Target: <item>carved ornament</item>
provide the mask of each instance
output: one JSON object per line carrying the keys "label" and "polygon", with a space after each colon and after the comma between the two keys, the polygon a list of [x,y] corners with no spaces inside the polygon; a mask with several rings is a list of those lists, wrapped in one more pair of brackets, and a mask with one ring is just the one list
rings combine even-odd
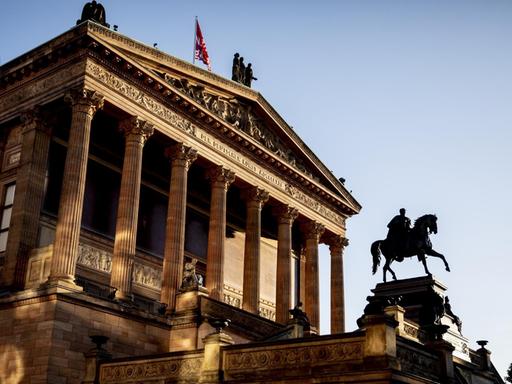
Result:
{"label": "carved ornament", "polygon": [[47,93],[51,90],[66,83],[71,79],[83,73],[84,69],[82,64],[76,64],[70,66],[65,69],[43,79],[38,81],[34,81],[27,84],[21,88],[7,95],[0,98],[0,111],[6,111],[12,107],[16,107],[30,99],[34,98],[41,94]]}
{"label": "carved ornament", "polygon": [[299,213],[297,208],[291,207],[287,205],[281,205],[275,208],[274,207],[273,213],[277,216],[279,225],[280,224],[286,224],[291,225],[296,218],[297,218]]}
{"label": "carved ornament", "polygon": [[[104,250],[85,244],[80,243],[79,246],[79,253],[77,263],[85,267],[102,272],[111,273],[112,267],[112,254]],[[137,284],[157,290],[161,290],[161,270],[145,265],[136,262],[133,267],[132,277],[132,281]]]}
{"label": "carved ornament", "polygon": [[245,370],[259,370],[257,371],[280,369],[294,369],[305,366],[313,366],[333,364],[345,361],[361,359],[363,356],[363,346],[361,342],[348,342],[344,343],[339,341],[331,344],[323,343],[319,345],[307,345],[259,348],[251,350],[230,350],[225,352],[225,370],[229,374],[233,372]]}
{"label": "carved ornament", "polygon": [[397,359],[399,360],[403,372],[412,373],[422,377],[437,381],[439,380],[440,374],[440,365],[439,361],[436,357],[428,355],[424,352],[402,346],[397,346]]}
{"label": "carved ornament", "polygon": [[123,131],[127,140],[134,140],[138,142],[142,145],[146,142],[149,137],[154,133],[154,128],[152,124],[135,116],[134,116],[120,122],[119,126],[121,131]]}
{"label": "carved ornament", "polygon": [[218,185],[222,186],[226,191],[229,186],[235,179],[235,173],[232,171],[222,166],[213,166],[208,169],[207,173],[207,177],[211,182],[213,186]]}
{"label": "carved ornament", "polygon": [[313,239],[317,241],[319,241],[320,237],[323,233],[325,231],[325,227],[324,225],[314,221],[309,221],[311,222],[305,223],[302,227],[302,229],[304,233],[306,239]]}
{"label": "carved ornament", "polygon": [[242,197],[246,200],[248,204],[257,204],[257,205],[260,209],[262,205],[269,200],[269,192],[262,189],[258,187],[252,187],[245,189],[242,193]]}
{"label": "carved ornament", "polygon": [[284,160],[293,167],[305,174],[313,178],[313,174],[307,170],[302,160],[296,157],[292,151],[283,144],[279,137],[270,130],[256,114],[252,111],[252,107],[235,98],[226,98],[206,91],[204,85],[191,85],[187,79],[180,79],[173,77],[168,74],[163,75],[164,80],[180,92],[189,97],[213,113],[232,126],[248,135],[257,141],[273,153]]}
{"label": "carved ornament", "polygon": [[85,113],[92,117],[96,111],[103,108],[104,102],[104,97],[96,91],[85,88],[81,86],[80,87],[71,89],[65,94],[64,101],[70,104],[74,111]]}
{"label": "carved ornament", "polygon": [[186,146],[182,143],[177,143],[166,149],[166,155],[172,162],[173,166],[180,166],[184,167],[188,170],[190,166],[197,158],[197,150],[190,147]]}
{"label": "carved ornament", "polygon": [[334,254],[343,254],[343,251],[345,247],[349,245],[349,240],[339,235],[332,235],[327,238],[326,242],[329,246],[329,248],[331,255]]}
{"label": "carved ornament", "polygon": [[191,134],[195,134],[196,126],[189,121],[183,118],[150,97],[143,92],[136,88],[131,86],[100,66],[88,60],[86,69],[89,74],[114,90],[135,102],[144,108],[150,111],[165,120],[171,125],[176,128]]}
{"label": "carved ornament", "polygon": [[154,361],[113,363],[101,366],[100,375],[100,382],[105,384],[109,383],[130,382],[144,382],[148,380],[186,379],[199,379],[204,358],[200,356],[192,357],[171,357]]}

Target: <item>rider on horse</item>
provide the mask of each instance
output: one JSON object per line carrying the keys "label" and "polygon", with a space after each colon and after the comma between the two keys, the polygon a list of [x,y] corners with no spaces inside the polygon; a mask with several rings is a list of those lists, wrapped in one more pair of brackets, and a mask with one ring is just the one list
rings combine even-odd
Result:
{"label": "rider on horse", "polygon": [[405,216],[406,211],[405,208],[402,208],[399,210],[400,214],[395,216],[389,223],[387,226],[389,229],[387,237],[387,240],[392,244],[392,248],[395,252],[397,262],[398,261],[403,261],[404,257],[401,252],[406,249],[407,245],[408,235],[410,231],[411,227],[411,222],[409,218]]}

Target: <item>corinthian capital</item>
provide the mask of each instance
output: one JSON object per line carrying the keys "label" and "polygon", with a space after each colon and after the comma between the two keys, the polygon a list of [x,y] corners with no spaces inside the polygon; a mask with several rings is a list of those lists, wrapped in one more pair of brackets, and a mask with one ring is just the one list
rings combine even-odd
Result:
{"label": "corinthian capital", "polygon": [[257,187],[251,187],[244,190],[243,189],[242,198],[249,204],[253,203],[257,204],[261,207],[264,203],[268,201],[269,197],[269,192]]}
{"label": "corinthian capital", "polygon": [[22,112],[20,116],[20,119],[23,125],[23,132],[29,131],[33,129],[37,129],[45,133],[50,134],[50,129],[47,123],[47,116],[43,113],[41,107],[37,105],[33,107]]}
{"label": "corinthian capital", "polygon": [[216,184],[221,184],[226,190],[229,186],[235,179],[235,173],[232,171],[221,166],[214,166],[209,168],[207,172],[207,178],[212,182],[212,186]]}
{"label": "corinthian capital", "polygon": [[153,125],[144,120],[141,119],[136,116],[134,116],[120,122],[119,126],[120,130],[124,132],[126,138],[137,141],[143,145],[147,140],[153,133],[154,129]]}
{"label": "corinthian capital", "polygon": [[281,205],[277,207],[276,206],[273,210],[273,214],[278,217],[278,223],[281,224],[287,224],[291,225],[296,218],[297,218],[299,213],[297,209],[293,207],[286,205]]}
{"label": "corinthian capital", "polygon": [[77,88],[71,89],[65,94],[64,101],[68,103],[73,107],[84,113],[88,114],[92,117],[99,109],[103,108],[104,102],[104,97],[96,91],[88,89],[81,87]]}
{"label": "corinthian capital", "polygon": [[315,221],[311,221],[307,223],[306,223],[302,226],[302,230],[304,234],[306,239],[314,239],[319,242],[320,237],[323,233],[325,229],[324,225],[321,224]]}
{"label": "corinthian capital", "polygon": [[342,254],[345,247],[349,245],[349,243],[348,239],[340,235],[330,234],[327,238],[325,242],[329,247],[330,253],[333,254]]}
{"label": "corinthian capital", "polygon": [[165,155],[171,160],[173,165],[178,165],[183,166],[188,169],[193,162],[197,159],[197,151],[193,148],[186,146],[182,143],[176,143],[166,149]]}

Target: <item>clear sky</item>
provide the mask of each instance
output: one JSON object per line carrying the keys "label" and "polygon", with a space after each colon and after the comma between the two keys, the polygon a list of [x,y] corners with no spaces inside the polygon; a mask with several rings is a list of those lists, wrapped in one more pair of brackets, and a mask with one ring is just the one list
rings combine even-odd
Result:
{"label": "clear sky", "polygon": [[[445,272],[439,260],[428,259],[429,268],[447,287],[453,310],[463,321],[463,334],[470,339],[470,348],[477,349],[476,340],[487,339],[494,363],[503,376],[511,362],[512,338],[511,274],[512,194],[512,2],[505,0],[458,1],[448,0],[330,0],[304,1],[282,0],[238,1],[224,0],[166,1],[104,0],[108,23],[120,25],[118,31],[187,61],[192,59],[194,15],[199,17],[214,72],[230,78],[232,55],[239,51],[253,65],[256,81],[253,86],[269,101],[337,177],[344,177],[348,188],[363,206],[361,213],[348,221],[349,246],[345,253],[347,330],[354,330],[365,305],[365,298],[382,277],[380,268],[376,276],[371,275],[370,243],[386,236],[386,224],[403,206],[412,220],[428,212],[438,215],[439,233],[431,237],[434,249],[445,254],[452,268],[452,273]],[[73,27],[85,2],[80,0],[0,0],[0,59],[3,63]],[[421,264],[411,259],[394,267],[400,278],[423,275]],[[322,287],[322,332],[328,332],[328,288]],[[321,274],[328,274],[328,251],[324,246],[321,255]]]}

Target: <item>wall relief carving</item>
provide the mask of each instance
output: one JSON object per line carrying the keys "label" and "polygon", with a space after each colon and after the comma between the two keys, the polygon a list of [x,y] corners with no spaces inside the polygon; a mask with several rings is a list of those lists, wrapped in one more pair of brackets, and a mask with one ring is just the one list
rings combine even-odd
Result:
{"label": "wall relief carving", "polygon": [[[112,265],[112,253],[89,245],[81,243],[79,246],[79,254],[77,263],[91,269],[107,273],[111,273]],[[132,281],[137,284],[158,290],[161,289],[161,271],[150,266],[135,262],[133,267],[132,276]]]}
{"label": "wall relief carving", "polygon": [[195,134],[196,126],[189,121],[184,119],[172,111],[145,94],[145,93],[129,85],[111,73],[100,66],[88,60],[87,67],[87,72],[98,80],[102,82],[123,95],[136,102],[143,107],[169,122],[173,126],[191,134]]}
{"label": "wall relief carving", "polygon": [[198,379],[200,374],[203,361],[203,356],[200,357],[178,358],[138,363],[122,363],[114,365],[105,365],[101,367],[100,376],[101,383],[117,383],[121,381],[140,382],[148,380],[180,378],[187,379]]}
{"label": "wall relief carving", "polygon": [[184,94],[190,97],[207,109],[212,112],[237,129],[242,131],[263,145],[274,154],[280,157],[296,169],[313,178],[313,174],[307,170],[302,160],[296,157],[293,152],[284,145],[278,136],[274,134],[252,110],[251,105],[246,104],[236,98],[227,98],[207,92],[204,86],[190,84],[187,79],[180,79],[173,77],[168,74],[162,74],[163,79]]}
{"label": "wall relief carving", "polygon": [[244,350],[229,351],[225,353],[226,371],[255,370],[296,368],[302,365],[321,365],[362,358],[363,350],[362,343],[357,342],[343,343],[338,342],[334,344],[310,345],[304,346],[275,348],[268,350],[263,349],[242,351]]}
{"label": "wall relief carving", "polygon": [[397,346],[397,357],[401,364],[403,371],[416,374],[422,377],[426,377],[434,380],[438,380],[440,371],[439,361],[434,357],[428,356],[422,352],[416,351],[411,348],[407,348],[402,346]]}

